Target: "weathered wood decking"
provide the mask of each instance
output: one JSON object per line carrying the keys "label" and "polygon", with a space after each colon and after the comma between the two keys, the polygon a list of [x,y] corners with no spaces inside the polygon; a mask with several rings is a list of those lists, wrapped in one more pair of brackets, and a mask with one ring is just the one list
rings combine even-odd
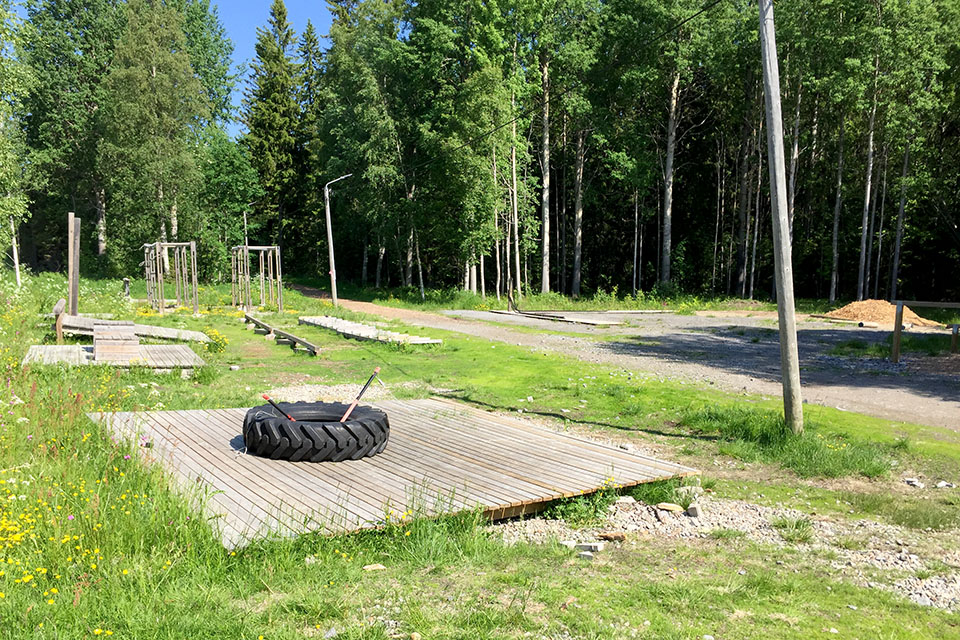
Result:
{"label": "weathered wood decking", "polygon": [[[109,362],[123,366],[141,366],[156,369],[188,369],[204,365],[204,361],[191,349],[185,345],[139,345],[139,355],[131,360],[123,363]],[[61,363],[71,366],[94,364],[94,347],[89,345],[32,345],[21,362],[25,366],[31,363],[42,364],[57,364]]]}
{"label": "weathered wood decking", "polygon": [[[141,337],[184,341],[211,342],[210,338],[203,333],[198,331],[177,329],[152,325],[134,324],[134,331],[136,335]],[[105,320],[73,315],[64,315],[62,324],[63,332],[69,334],[93,336],[95,324],[106,324],[122,325],[130,323],[123,321]]]}
{"label": "weathered wood decking", "polygon": [[442,344],[442,340],[433,338],[404,334],[378,328],[374,326],[342,319],[330,316],[299,317],[299,323],[333,330],[345,337],[361,340],[419,345],[424,344]]}
{"label": "weathered wood decking", "polygon": [[426,515],[480,508],[494,519],[534,512],[550,500],[595,491],[611,481],[621,486],[697,474],[696,470],[563,434],[516,419],[499,416],[448,400],[428,399],[404,401],[384,401],[377,405],[388,413],[392,432],[386,451],[374,457],[355,461],[317,463],[277,461],[244,454],[241,430],[245,409],[202,410],[89,415],[94,420],[105,419],[114,432],[132,439],[144,437],[154,444],[139,451],[163,464],[184,488],[201,487],[207,494],[205,509],[226,547],[232,548],[269,535],[293,535],[309,531],[336,533],[380,526],[391,509],[398,515],[409,509]]}

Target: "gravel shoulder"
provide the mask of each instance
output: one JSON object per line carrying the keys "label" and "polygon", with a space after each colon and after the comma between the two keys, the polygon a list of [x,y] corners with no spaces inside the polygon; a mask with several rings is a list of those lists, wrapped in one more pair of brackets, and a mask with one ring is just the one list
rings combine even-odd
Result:
{"label": "gravel shoulder", "polygon": [[[341,299],[344,308],[418,326],[462,333],[478,338],[552,351],[589,362],[626,368],[663,379],[678,379],[729,392],[781,396],[778,334],[775,320],[761,313],[746,317],[731,317],[723,313],[696,315],[659,314],[651,316],[609,313],[603,314],[605,319],[618,319],[628,324],[617,327],[598,327],[475,311],[459,311],[440,314]],[[881,330],[842,326],[807,318],[798,323],[804,402],[888,419],[944,427],[960,432],[960,373],[952,361],[958,357],[926,358],[906,356],[898,366],[880,359],[835,357],[828,354],[835,345],[851,340],[879,343],[887,334]],[[513,323],[522,324],[523,330],[513,330],[503,325]],[[553,333],[533,333],[529,329],[542,329]],[[306,295],[319,295],[318,290],[305,290]]]}

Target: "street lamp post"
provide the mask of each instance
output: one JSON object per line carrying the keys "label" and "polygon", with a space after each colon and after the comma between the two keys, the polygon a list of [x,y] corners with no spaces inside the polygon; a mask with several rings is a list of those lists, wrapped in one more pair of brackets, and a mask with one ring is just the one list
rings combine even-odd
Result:
{"label": "street lamp post", "polygon": [[338,306],[335,263],[333,239],[329,195],[329,186],[334,183],[352,176],[352,174],[348,174],[340,177],[327,183],[324,188],[325,215],[326,217],[326,230],[328,243],[329,265],[329,273],[331,281],[331,292],[334,306]]}

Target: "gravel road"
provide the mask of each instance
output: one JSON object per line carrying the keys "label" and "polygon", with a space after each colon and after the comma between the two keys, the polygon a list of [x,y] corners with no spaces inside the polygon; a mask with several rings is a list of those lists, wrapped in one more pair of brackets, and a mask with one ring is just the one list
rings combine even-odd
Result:
{"label": "gravel road", "polygon": [[[779,345],[775,314],[759,312],[745,318],[723,312],[689,315],[663,314],[649,315],[606,313],[589,315],[629,323],[619,327],[596,327],[479,311],[457,311],[440,314],[341,299],[339,303],[348,309],[400,321],[411,325],[459,332],[478,338],[561,353],[581,360],[639,371],[665,379],[680,379],[731,392],[780,396]],[[960,431],[960,372],[954,362],[958,356],[935,358],[905,356],[898,366],[881,359],[836,357],[828,354],[833,347],[850,339],[871,343],[883,341],[887,331],[835,324],[804,317],[797,323],[804,399],[806,403],[833,407],[883,418],[944,427]],[[508,324],[521,324],[525,330],[512,330]],[[529,328],[562,333],[534,333]],[[304,290],[304,294],[319,294],[318,290]]]}

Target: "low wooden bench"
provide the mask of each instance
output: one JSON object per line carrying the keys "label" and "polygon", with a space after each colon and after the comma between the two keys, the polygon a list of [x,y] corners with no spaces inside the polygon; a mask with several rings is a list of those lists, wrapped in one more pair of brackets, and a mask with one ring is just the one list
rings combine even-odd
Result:
{"label": "low wooden bench", "polygon": [[320,348],[306,340],[288,332],[277,329],[248,313],[244,313],[244,318],[250,324],[255,325],[255,330],[259,330],[265,335],[274,337],[275,341],[279,344],[288,344],[292,349],[296,350],[298,345],[310,353],[314,356],[319,355]]}
{"label": "low wooden bench", "polygon": [[56,335],[57,345],[63,344],[63,327],[66,305],[66,300],[62,298],[58,300],[53,309],[53,315],[55,319],[53,326]]}

